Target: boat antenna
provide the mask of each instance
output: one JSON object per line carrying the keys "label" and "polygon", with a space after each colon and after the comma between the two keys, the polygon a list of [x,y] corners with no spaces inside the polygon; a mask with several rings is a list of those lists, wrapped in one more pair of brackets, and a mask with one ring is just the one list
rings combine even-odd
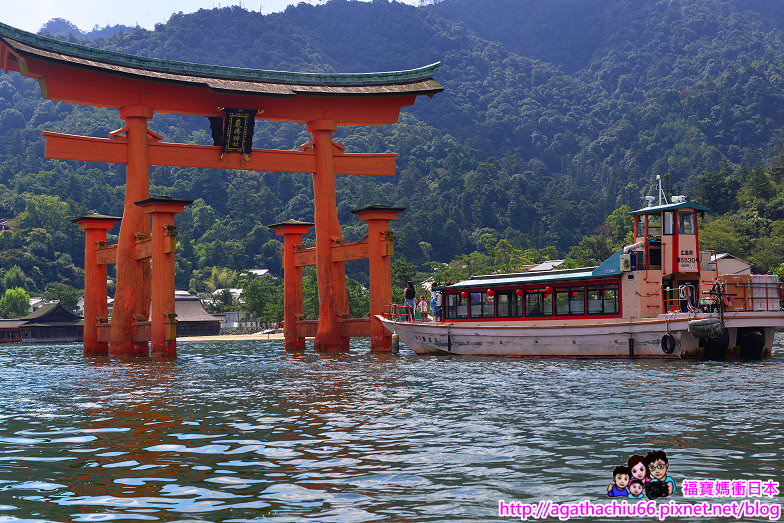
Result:
{"label": "boat antenna", "polygon": [[658,192],[659,192],[658,196],[659,200],[658,204],[663,206],[663,203],[666,203],[666,197],[662,188],[662,186],[661,175],[656,175],[656,178],[658,182]]}

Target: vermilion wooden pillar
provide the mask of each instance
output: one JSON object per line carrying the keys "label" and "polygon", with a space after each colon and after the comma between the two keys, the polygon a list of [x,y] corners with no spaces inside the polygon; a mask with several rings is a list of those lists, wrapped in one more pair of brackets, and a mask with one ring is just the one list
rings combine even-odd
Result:
{"label": "vermilion wooden pillar", "polygon": [[117,284],[112,316],[109,352],[111,356],[147,356],[149,344],[145,341],[133,341],[137,321],[146,321],[149,313],[151,294],[150,278],[151,274],[150,262],[146,259],[136,260],[136,241],[139,236],[146,237],[149,233],[149,220],[145,218],[142,208],[135,205],[136,202],[149,198],[149,167],[147,143],[148,139],[147,121],[154,116],[150,107],[133,106],[120,108],[120,117],[125,121],[128,144],[127,149],[126,181],[125,202],[118,242],[116,261]]}
{"label": "vermilion wooden pillar", "polygon": [[275,230],[277,235],[282,235],[284,240],[282,261],[284,276],[284,344],[285,350],[297,351],[305,350],[305,338],[298,335],[298,328],[297,323],[304,318],[303,284],[302,267],[295,264],[295,253],[301,244],[303,234],[307,234],[314,223],[290,220],[269,226]]}
{"label": "vermilion wooden pillar", "polygon": [[108,317],[107,289],[107,265],[98,262],[97,253],[98,244],[107,240],[107,231],[116,225],[121,218],[97,214],[93,214],[72,220],[81,230],[85,231],[84,320],[83,346],[85,355],[108,355],[108,343],[98,341],[98,326],[100,319]]}
{"label": "vermilion wooden pillar", "polygon": [[375,316],[384,314],[384,307],[392,301],[391,257],[393,253],[394,240],[389,230],[389,221],[396,219],[398,214],[406,209],[384,206],[370,206],[352,211],[359,219],[368,223],[368,231],[367,235],[370,285],[370,322],[371,350],[376,351],[392,351],[391,335]]}
{"label": "vermilion wooden pillar", "polygon": [[151,239],[152,243],[151,250],[152,271],[151,284],[151,356],[161,358],[176,358],[176,353],[175,273],[176,231],[174,224],[174,216],[183,212],[185,206],[190,204],[193,200],[177,200],[170,198],[150,198],[136,203],[146,214],[151,215]]}
{"label": "vermilion wooden pillar", "polygon": [[314,217],[316,237],[316,249],[319,304],[319,322],[314,347],[317,351],[348,351],[350,338],[341,333],[341,320],[348,317],[348,302],[344,266],[343,262],[334,262],[332,246],[343,241],[337,214],[332,134],[336,129],[336,122],[329,120],[315,120],[309,122],[307,127],[313,138],[313,145],[316,156],[316,167],[313,177],[314,205]]}

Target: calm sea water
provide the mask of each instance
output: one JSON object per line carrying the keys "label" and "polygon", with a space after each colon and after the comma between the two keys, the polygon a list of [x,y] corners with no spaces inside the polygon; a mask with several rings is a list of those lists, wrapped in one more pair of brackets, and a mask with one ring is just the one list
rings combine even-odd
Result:
{"label": "calm sea water", "polygon": [[0,520],[91,521],[125,520],[156,521],[513,521],[498,517],[498,500],[604,501],[613,468],[631,455],[664,448],[670,459],[670,474],[676,479],[781,479],[784,462],[784,338],[779,335],[773,359],[761,362],[583,361],[417,357],[404,348],[399,355],[372,355],[360,339],[348,355],[286,355],[279,341],[181,343],[177,362],[84,360],[79,346],[0,346]]}

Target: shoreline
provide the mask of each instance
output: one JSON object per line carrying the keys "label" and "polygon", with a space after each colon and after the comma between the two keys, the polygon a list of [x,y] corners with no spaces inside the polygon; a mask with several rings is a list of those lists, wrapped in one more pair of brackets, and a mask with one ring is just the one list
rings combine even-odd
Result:
{"label": "shoreline", "polygon": [[247,341],[270,340],[284,340],[284,334],[282,333],[273,333],[267,334],[259,333],[235,335],[229,334],[206,336],[197,336],[177,337],[177,342],[200,341]]}

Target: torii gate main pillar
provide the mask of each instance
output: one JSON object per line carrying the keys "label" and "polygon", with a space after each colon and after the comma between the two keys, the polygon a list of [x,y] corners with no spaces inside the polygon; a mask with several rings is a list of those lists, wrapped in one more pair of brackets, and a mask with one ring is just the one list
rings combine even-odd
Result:
{"label": "torii gate main pillar", "polygon": [[147,121],[154,117],[151,108],[140,106],[121,107],[120,116],[125,122],[127,138],[126,186],[123,216],[119,233],[116,263],[117,285],[112,315],[109,354],[113,356],[146,356],[148,352],[148,341],[134,341],[134,335],[137,323],[147,321],[151,302],[151,269],[149,259],[136,259],[136,240],[148,237],[150,232],[149,220],[141,207],[135,203],[149,198],[149,185],[148,136]]}
{"label": "torii gate main pillar", "polygon": [[315,351],[348,351],[350,338],[343,335],[340,325],[341,320],[348,318],[348,303],[344,263],[334,261],[332,246],[342,243],[342,234],[337,215],[334,157],[332,134],[337,129],[336,122],[328,120],[309,121],[307,128],[313,137],[313,145],[316,155],[316,169],[313,175],[314,209],[318,290],[319,300],[319,323],[314,345]]}

